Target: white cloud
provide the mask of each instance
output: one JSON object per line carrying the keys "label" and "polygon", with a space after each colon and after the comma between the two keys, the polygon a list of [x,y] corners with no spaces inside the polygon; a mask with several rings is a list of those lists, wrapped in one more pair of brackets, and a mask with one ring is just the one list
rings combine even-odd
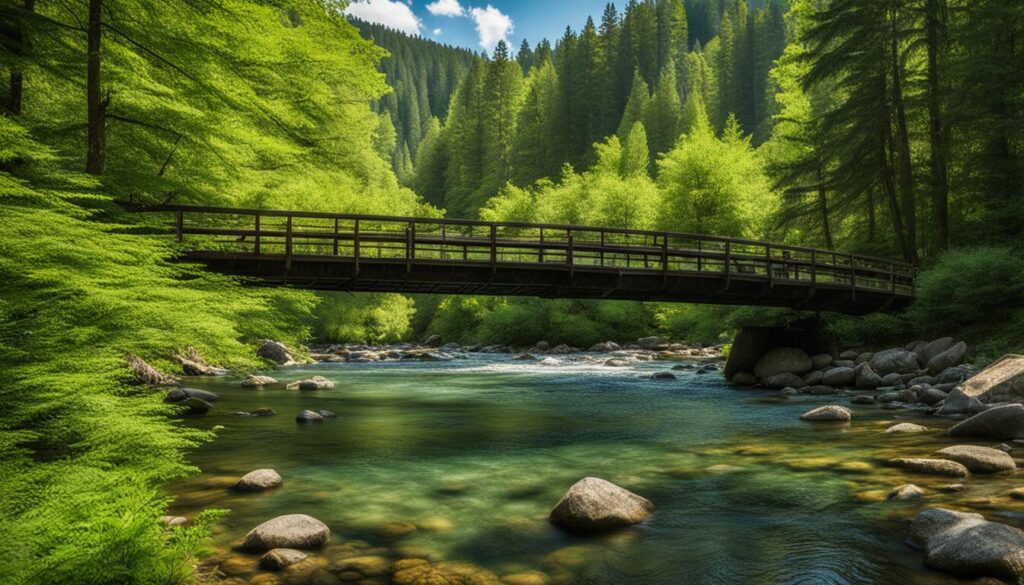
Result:
{"label": "white cloud", "polygon": [[508,42],[508,34],[514,31],[514,24],[511,18],[489,4],[484,8],[472,8],[470,14],[475,23],[479,38],[479,45],[488,51],[492,51],[501,39]]}
{"label": "white cloud", "polygon": [[421,21],[413,12],[407,4],[392,0],[361,0],[353,2],[346,8],[345,12],[362,20],[383,25],[413,35],[418,34],[422,25]]}
{"label": "white cloud", "polygon": [[438,16],[456,17],[465,16],[466,12],[458,0],[437,0],[426,5],[426,9],[433,15]]}
{"label": "white cloud", "polygon": [[432,32],[434,36],[441,36],[443,32],[441,28],[434,28]]}

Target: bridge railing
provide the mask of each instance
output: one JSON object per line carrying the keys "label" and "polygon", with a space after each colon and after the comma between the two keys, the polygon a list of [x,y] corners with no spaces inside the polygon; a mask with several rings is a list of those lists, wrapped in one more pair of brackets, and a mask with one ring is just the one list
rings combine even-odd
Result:
{"label": "bridge railing", "polygon": [[563,269],[689,273],[772,283],[818,285],[887,292],[899,296],[914,296],[915,270],[911,265],[889,260],[826,250],[725,237],[644,230],[431,218],[416,218],[184,206],[145,207],[146,211],[164,211],[174,213],[173,228],[179,241],[186,241],[191,249],[207,253],[236,254],[284,258],[287,262],[306,257],[335,257],[358,263],[362,261],[490,265],[494,267],[520,264]]}

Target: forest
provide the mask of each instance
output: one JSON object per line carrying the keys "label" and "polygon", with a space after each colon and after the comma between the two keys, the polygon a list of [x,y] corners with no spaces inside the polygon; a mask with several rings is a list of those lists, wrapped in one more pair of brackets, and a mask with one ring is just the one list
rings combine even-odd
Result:
{"label": "forest", "polygon": [[982,352],[1024,351],[1024,4],[1006,0],[631,0],[554,38],[478,55],[345,18],[333,0],[4,0],[0,7],[0,225],[0,465],[0,532],[10,535],[1,570],[11,583],[188,583],[204,537],[218,513],[168,536],[155,521],[169,503],[159,486],[194,472],[185,455],[211,435],[173,424],[160,397],[126,380],[125,361],[136,355],[160,366],[188,348],[240,371],[260,367],[252,351],[259,339],[386,342],[438,334],[447,341],[526,344],[539,340],[580,345],[657,333],[692,342],[721,342],[741,324],[798,318],[788,311],[642,303],[464,297],[323,294],[249,287],[172,260],[178,249],[158,220],[125,213],[117,201],[574,223],[753,237],[900,259],[919,265],[918,300],[906,314],[825,318],[847,343],[905,339],[954,329]]}

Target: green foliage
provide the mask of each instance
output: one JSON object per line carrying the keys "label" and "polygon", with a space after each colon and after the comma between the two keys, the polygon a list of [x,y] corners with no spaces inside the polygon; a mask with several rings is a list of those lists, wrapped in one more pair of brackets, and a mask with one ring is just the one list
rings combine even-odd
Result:
{"label": "green foliage", "polygon": [[338,343],[368,343],[372,344],[391,343],[405,339],[410,332],[410,324],[415,312],[414,302],[409,298],[395,294],[368,294],[348,295],[341,293],[324,293],[320,295],[320,302],[314,312],[313,328],[315,337],[322,341]]}

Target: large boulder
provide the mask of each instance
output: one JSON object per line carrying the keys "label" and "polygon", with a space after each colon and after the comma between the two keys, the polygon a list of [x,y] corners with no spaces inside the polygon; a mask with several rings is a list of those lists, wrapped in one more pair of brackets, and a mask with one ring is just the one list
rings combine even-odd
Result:
{"label": "large boulder", "polygon": [[924,548],[926,566],[965,577],[992,577],[1017,582],[1024,576],[1024,531],[1007,525],[988,521],[978,514],[959,512],[938,507],[921,511],[911,522],[909,540],[913,545]]}
{"label": "large boulder", "polygon": [[206,414],[208,412],[212,409],[212,404],[211,404],[205,400],[195,397],[189,397],[175,404],[185,407],[187,410],[187,414],[198,415]]}
{"label": "large boulder", "polygon": [[771,350],[759,359],[755,367],[753,374],[762,379],[785,373],[794,374],[803,374],[809,372],[813,367],[813,363],[807,353],[800,349],[791,347],[779,347]]}
{"label": "large boulder", "polygon": [[303,514],[291,514],[277,517],[261,524],[250,531],[246,536],[243,543],[244,548],[255,550],[267,550],[279,548],[313,549],[323,547],[330,539],[330,529],[322,522],[310,516]]}
{"label": "large boulder", "polygon": [[296,363],[290,350],[283,344],[274,340],[265,339],[260,342],[260,346],[257,350],[257,356],[268,360],[282,366],[293,365]]}
{"label": "large boulder", "polygon": [[957,477],[967,477],[969,473],[968,469],[963,465],[954,461],[939,459],[917,458],[894,458],[887,461],[889,465],[906,469],[920,473],[941,475]]}
{"label": "large boulder", "polygon": [[900,374],[917,371],[920,367],[917,356],[913,353],[900,348],[895,348],[882,351],[874,354],[868,362],[871,368],[877,375],[882,376],[895,372]]}
{"label": "large boulder", "polygon": [[945,458],[962,464],[970,471],[976,473],[993,473],[1016,470],[1016,465],[1014,460],[1007,452],[997,449],[986,447],[970,445],[955,445],[941,449],[937,453]]}
{"label": "large boulder", "polygon": [[654,510],[654,506],[649,500],[602,479],[591,477],[587,477],[573,485],[551,511],[549,517],[552,523],[571,530],[585,532],[598,532],[638,523],[647,518]]}
{"label": "large boulder", "polygon": [[927,362],[926,367],[930,374],[937,375],[949,368],[962,364],[967,350],[966,343],[960,341],[943,352],[933,357]]}
{"label": "large boulder", "polygon": [[758,384],[758,378],[749,372],[739,372],[732,377],[731,382],[732,384],[742,386],[752,386]]}
{"label": "large boulder", "polygon": [[987,409],[951,427],[948,432],[950,436],[963,437],[980,437],[1005,440],[1024,438],[1024,405],[1018,404],[1008,404]]}
{"label": "large boulder", "polygon": [[914,352],[917,356],[922,364],[927,364],[932,358],[948,349],[954,345],[954,339],[951,337],[944,337],[935,340],[920,347]]}
{"label": "large boulder", "polygon": [[247,473],[233,486],[236,491],[256,492],[263,491],[281,486],[283,482],[282,478],[275,470],[267,468],[268,469],[260,469]]}
{"label": "large boulder", "polygon": [[657,336],[649,336],[637,340],[638,345],[642,348],[650,350],[663,349],[667,349],[670,344],[668,340]]}
{"label": "large boulder", "polygon": [[587,351],[594,352],[607,352],[616,351],[621,349],[619,345],[612,341],[606,341],[594,345]]}
{"label": "large boulder", "polygon": [[761,380],[761,384],[770,389],[782,389],[787,387],[800,388],[807,386],[807,384],[802,377],[793,373],[779,373]]}
{"label": "large boulder", "polygon": [[848,409],[842,406],[836,405],[826,405],[811,410],[801,415],[801,419],[805,421],[816,422],[849,422],[852,418],[852,412]]}
{"label": "large boulder", "polygon": [[852,367],[839,366],[841,367],[835,367],[826,371],[822,380],[823,384],[836,387],[846,387],[854,385],[856,378],[856,370]]}
{"label": "large boulder", "polygon": [[984,403],[1011,402],[1019,402],[1024,401],[1024,355],[1007,354],[1002,357],[964,382],[961,386],[960,392],[965,396],[971,398],[976,398]]}
{"label": "large boulder", "polygon": [[831,365],[833,360],[832,355],[828,354],[817,354],[810,357],[811,361],[813,370],[819,370],[824,369]]}

